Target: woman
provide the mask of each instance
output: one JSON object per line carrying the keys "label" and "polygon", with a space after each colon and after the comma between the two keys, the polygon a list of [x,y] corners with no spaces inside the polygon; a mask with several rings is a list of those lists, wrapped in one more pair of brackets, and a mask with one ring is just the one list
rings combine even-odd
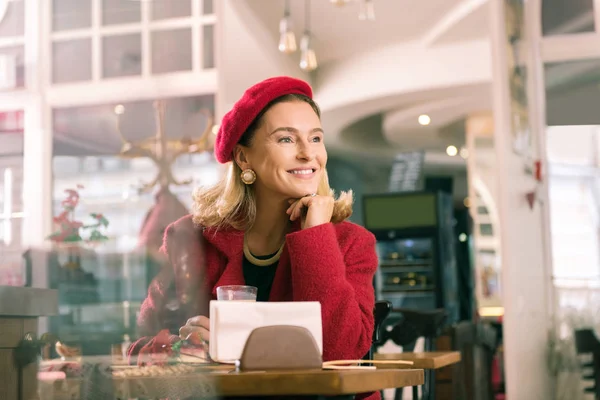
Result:
{"label": "woman", "polygon": [[[362,227],[345,221],[351,215],[352,193],[342,193],[336,200],[329,186],[326,168],[327,156],[319,109],[312,99],[312,90],[306,82],[288,77],[277,77],[263,81],[248,89],[223,120],[216,139],[215,156],[220,163],[230,163],[227,176],[215,186],[197,191],[192,215],[175,222],[166,231],[163,249],[169,260],[170,267],[164,269],[149,289],[149,295],[142,306],[139,321],[143,331],[150,335],[167,326],[184,338],[209,339],[208,301],[216,298],[216,288],[223,285],[244,284],[258,287],[258,301],[319,301],[322,307],[323,329],[323,359],[328,360],[362,358],[372,345],[374,292],[372,284],[377,262],[374,236]],[[143,346],[152,346],[151,339],[143,338],[132,347],[133,355]]]}

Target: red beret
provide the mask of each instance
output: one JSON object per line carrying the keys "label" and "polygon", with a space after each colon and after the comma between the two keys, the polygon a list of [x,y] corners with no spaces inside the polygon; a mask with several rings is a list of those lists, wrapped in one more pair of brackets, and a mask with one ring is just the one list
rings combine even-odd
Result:
{"label": "red beret", "polygon": [[223,118],[215,142],[215,155],[217,160],[221,163],[225,163],[232,160],[233,149],[254,119],[270,102],[279,97],[289,94],[299,94],[304,95],[312,99],[312,89],[307,83],[301,80],[285,76],[270,78],[258,83],[246,90],[241,99],[237,101],[233,107]]}

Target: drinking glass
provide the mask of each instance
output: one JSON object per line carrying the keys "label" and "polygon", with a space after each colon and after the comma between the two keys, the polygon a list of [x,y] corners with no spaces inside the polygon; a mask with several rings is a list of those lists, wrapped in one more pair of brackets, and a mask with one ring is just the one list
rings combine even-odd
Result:
{"label": "drinking glass", "polygon": [[252,302],[256,301],[257,295],[257,287],[240,285],[229,285],[227,286],[221,286],[217,287],[217,300],[242,301],[247,301]]}

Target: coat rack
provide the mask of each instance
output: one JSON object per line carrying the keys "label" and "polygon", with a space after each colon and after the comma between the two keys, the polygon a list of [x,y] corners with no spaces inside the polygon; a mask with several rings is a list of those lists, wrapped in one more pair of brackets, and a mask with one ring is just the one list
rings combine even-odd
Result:
{"label": "coat rack", "polygon": [[177,139],[167,139],[164,126],[165,121],[166,101],[157,99],[154,103],[156,126],[156,132],[153,137],[149,137],[138,142],[134,142],[126,139],[121,130],[121,114],[117,113],[117,131],[123,143],[119,156],[131,159],[145,157],[151,159],[156,165],[158,169],[157,175],[153,181],[144,184],[139,188],[140,193],[150,192],[157,184],[162,189],[167,189],[171,185],[181,186],[190,184],[192,179],[179,181],[173,176],[172,166],[178,157],[184,154],[202,153],[213,149],[214,141],[213,128],[214,118],[211,112],[207,110],[199,111],[207,117],[207,124],[203,132],[197,140],[189,137],[184,137]]}

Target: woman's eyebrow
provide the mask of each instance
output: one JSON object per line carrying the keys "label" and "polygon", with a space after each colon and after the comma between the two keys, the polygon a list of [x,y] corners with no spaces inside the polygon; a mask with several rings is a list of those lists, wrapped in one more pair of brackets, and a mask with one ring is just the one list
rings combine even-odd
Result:
{"label": "woman's eyebrow", "polygon": [[[296,133],[299,132],[298,129],[291,127],[278,127],[269,134],[270,135],[280,131]],[[319,132],[324,133],[323,129],[318,127],[317,128],[313,128],[311,131],[311,133]]]}

